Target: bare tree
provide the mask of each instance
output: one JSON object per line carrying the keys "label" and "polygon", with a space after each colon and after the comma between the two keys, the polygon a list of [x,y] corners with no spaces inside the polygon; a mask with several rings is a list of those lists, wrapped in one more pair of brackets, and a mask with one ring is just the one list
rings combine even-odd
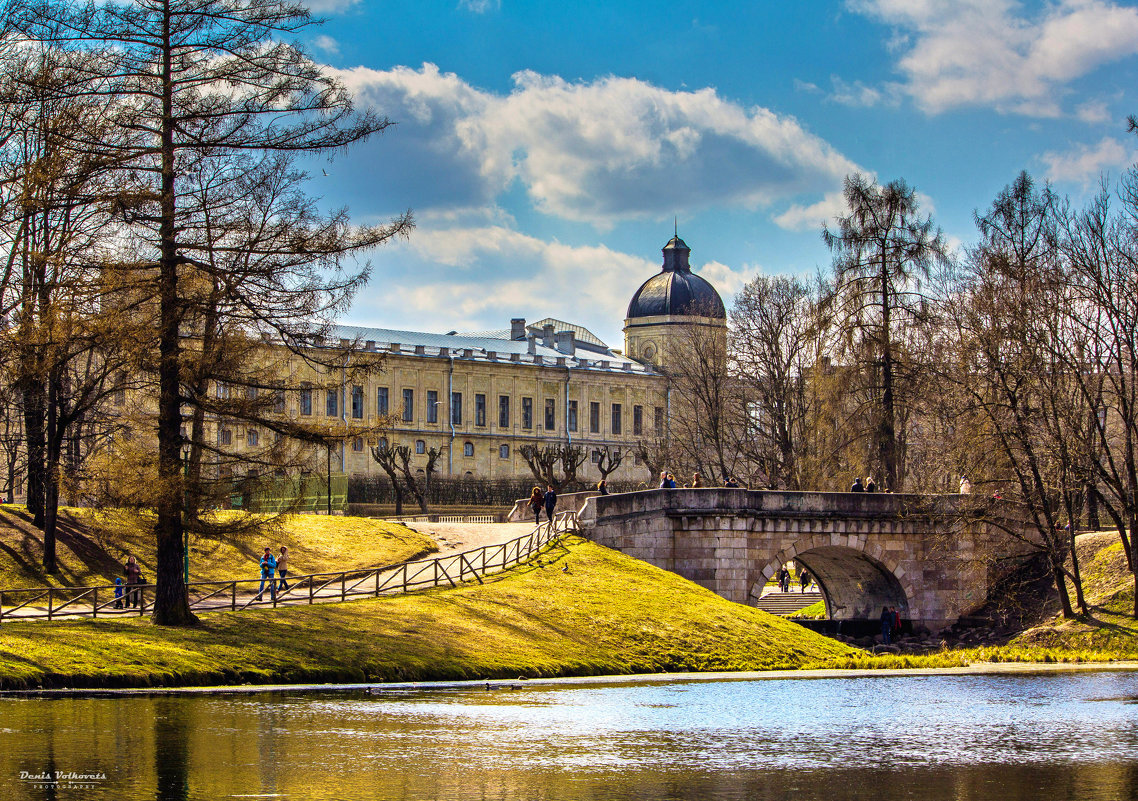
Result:
{"label": "bare tree", "polygon": [[[573,487],[577,481],[577,471],[587,458],[588,454],[582,446],[558,444],[541,446],[525,445],[518,449],[519,454],[523,457],[535,478],[541,483],[552,487],[559,492]],[[560,475],[557,474],[560,465]]]}

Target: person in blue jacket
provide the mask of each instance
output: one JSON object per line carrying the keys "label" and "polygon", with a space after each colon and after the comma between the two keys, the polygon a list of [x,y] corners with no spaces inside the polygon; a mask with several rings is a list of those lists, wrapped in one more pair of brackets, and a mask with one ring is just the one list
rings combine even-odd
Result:
{"label": "person in blue jacket", "polygon": [[276,559],[269,547],[266,547],[260,561],[260,584],[256,598],[257,601],[261,601],[266,583],[267,581],[269,587],[271,599],[275,601],[276,584],[274,579],[274,575],[276,570]]}
{"label": "person in blue jacket", "polygon": [[552,485],[547,485],[547,490],[544,495],[544,505],[548,520],[552,523],[554,514],[554,510],[556,506],[557,496]]}

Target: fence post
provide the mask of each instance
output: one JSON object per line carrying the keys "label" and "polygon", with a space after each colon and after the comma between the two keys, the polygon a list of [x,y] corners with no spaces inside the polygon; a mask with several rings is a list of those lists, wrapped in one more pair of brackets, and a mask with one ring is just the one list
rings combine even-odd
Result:
{"label": "fence post", "polygon": [[380,578],[380,571],[378,568],[375,572],[375,596],[377,597],[379,596]]}
{"label": "fence post", "polygon": [[98,587],[96,586],[93,591],[92,612],[92,617],[95,618],[97,617],[98,605]]}
{"label": "fence post", "polygon": [[231,587],[231,595],[232,611],[236,611],[237,589],[237,581],[233,580]]}
{"label": "fence post", "polygon": [[52,618],[53,607],[52,600],[52,590],[50,587],[48,590],[48,620],[50,621]]}
{"label": "fence post", "polygon": [[343,602],[346,598],[346,573],[341,573],[341,599]]}

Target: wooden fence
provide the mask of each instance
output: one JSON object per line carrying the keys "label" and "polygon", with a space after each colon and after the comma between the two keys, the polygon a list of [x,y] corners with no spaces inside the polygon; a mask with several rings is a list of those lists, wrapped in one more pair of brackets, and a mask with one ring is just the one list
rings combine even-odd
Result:
{"label": "wooden fence", "polygon": [[[287,589],[277,589],[280,579],[243,579],[227,581],[189,582],[190,610],[197,612],[220,611],[240,611],[254,607],[339,602],[358,597],[402,593],[445,585],[455,587],[467,581],[482,583],[483,577],[529,560],[565,535],[578,531],[577,512],[568,511],[556,514],[552,525],[546,523],[538,526],[530,533],[503,543],[430,559],[405,562],[371,569],[287,576]],[[153,610],[154,585],[108,585],[56,588],[0,589],[0,620],[54,619],[61,617],[110,617],[128,615],[142,616]],[[115,589],[121,589],[122,595],[116,598]]]}

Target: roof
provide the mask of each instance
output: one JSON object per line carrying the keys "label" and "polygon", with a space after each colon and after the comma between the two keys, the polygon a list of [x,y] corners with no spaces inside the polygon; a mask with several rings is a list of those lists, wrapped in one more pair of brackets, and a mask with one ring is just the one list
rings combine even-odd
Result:
{"label": "roof", "polygon": [[[353,341],[365,350],[395,352],[395,344],[401,354],[431,357],[449,357],[494,362],[505,362],[546,366],[559,366],[580,369],[621,371],[642,374],[656,374],[654,369],[613,351],[602,344],[600,348],[585,341],[576,341],[574,351],[571,355],[543,345],[540,337],[536,338],[534,353],[530,354],[528,340],[510,340],[508,331],[455,334],[445,334],[345,325],[333,326],[329,335],[335,339]],[[567,324],[560,330],[579,329],[587,333],[587,329]]]}
{"label": "roof", "polygon": [[722,300],[712,285],[701,277],[686,270],[664,270],[646,281],[637,291],[630,302],[626,316],[627,319],[674,315],[686,315],[726,319],[726,312]]}

